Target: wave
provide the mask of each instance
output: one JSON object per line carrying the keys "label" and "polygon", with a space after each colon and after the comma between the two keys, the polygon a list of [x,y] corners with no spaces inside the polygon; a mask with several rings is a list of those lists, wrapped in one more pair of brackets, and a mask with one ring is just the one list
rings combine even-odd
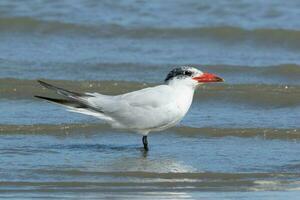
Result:
{"label": "wave", "polygon": [[266,139],[276,139],[289,140],[300,139],[300,130],[296,129],[286,129],[264,128],[216,128],[206,127],[202,128],[186,127],[178,127],[174,129],[175,133],[186,136],[203,137],[226,137],[230,136],[235,137],[258,137]]}
{"label": "wave", "polygon": [[50,34],[59,34],[64,33],[69,34],[73,34],[84,37],[118,37],[141,38],[181,38],[185,39],[189,38],[194,39],[212,39],[230,43],[234,42],[239,43],[242,41],[247,41],[250,43],[256,43],[257,45],[289,47],[290,48],[300,48],[300,30],[262,28],[258,29],[244,29],[239,27],[227,26],[205,27],[180,28],[174,27],[127,27],[117,24],[102,24],[90,25],[70,23],[59,21],[42,20],[28,17],[12,17],[10,18],[0,18],[0,29],[4,31],[15,32],[19,32],[40,33],[45,35]]}
{"label": "wave", "polygon": [[0,125],[0,133],[5,134],[7,133],[12,134],[56,134],[67,133],[71,132],[75,134],[77,132],[92,132],[100,129],[103,131],[108,130],[111,128],[107,125],[103,124],[88,124],[84,123],[80,124],[78,123],[76,124],[45,124],[25,125],[8,125],[4,124]]}
{"label": "wave", "polygon": [[43,174],[56,175],[84,176],[104,176],[123,177],[134,178],[157,179],[155,178],[168,180],[177,179],[190,179],[190,181],[194,179],[205,179],[207,180],[212,179],[225,180],[232,179],[230,180],[249,179],[272,178],[281,177],[300,178],[300,174],[292,172],[288,173],[289,172],[281,173],[269,173],[265,172],[265,173],[260,172],[254,173],[236,173],[214,172],[160,172],[138,171],[100,171],[102,172],[96,171],[86,171],[73,169],[67,170],[63,170],[55,169],[51,170],[45,169],[36,169],[35,172]]}
{"label": "wave", "polygon": [[[287,129],[265,128],[222,128],[204,127],[200,128],[192,127],[183,126],[171,128],[169,131],[182,136],[195,137],[230,137],[260,137],[266,139],[296,140],[300,139],[300,129]],[[91,134],[99,134],[99,129],[103,133],[111,131],[111,128],[105,124],[78,123],[74,124],[45,124],[23,125],[8,125],[4,124],[0,125],[0,134],[52,134],[56,135],[64,133],[71,134],[80,134],[84,133]]]}
{"label": "wave", "polygon": [[[213,101],[219,101],[229,103],[236,103],[259,106],[280,108],[281,107],[294,107],[300,105],[300,86],[296,85],[277,85],[255,84],[216,84],[214,85],[209,85],[201,86],[199,90],[196,91],[195,97],[195,101],[202,103]],[[54,81],[46,80],[51,83],[80,92],[86,91],[93,92],[99,92],[103,94],[116,95],[140,89],[151,86],[154,86],[154,84],[136,82],[118,81],[76,81],[58,80]],[[33,99],[33,95],[48,95],[52,93],[44,89],[34,80],[26,80],[5,78],[0,80],[0,98],[5,99]]]}
{"label": "wave", "polygon": [[[64,190],[64,192],[77,190],[81,192],[84,191],[103,192],[114,191],[123,192],[121,191],[132,192],[140,191],[147,192],[161,191],[168,192],[175,191],[179,192],[190,191],[255,191],[259,190],[263,191],[274,190],[289,190],[299,188],[299,181],[296,181],[300,178],[298,173],[216,173],[210,172],[188,173],[164,173],[142,172],[91,172],[75,170],[28,170],[35,174],[39,174],[39,176],[52,174],[51,176],[56,175],[61,178],[59,180],[49,181],[16,181],[0,181],[1,191],[9,191],[14,190],[19,191],[26,190],[27,192],[32,191],[51,191]],[[98,180],[88,181],[82,181],[86,177],[94,177]],[[109,177],[113,178],[109,181],[105,181]],[[76,179],[76,177],[80,177],[81,181]],[[69,175],[72,179],[70,181]]]}
{"label": "wave", "polygon": [[[143,75],[154,76],[162,72],[166,74],[173,67],[181,65],[188,65],[198,67],[204,71],[213,71],[213,72],[229,78],[228,81],[240,80],[238,83],[243,83],[249,81],[260,83],[285,83],[300,84],[299,78],[300,76],[300,65],[294,64],[285,64],[266,66],[254,66],[234,65],[222,64],[222,63],[211,65],[204,65],[201,63],[184,63],[180,64],[178,63],[154,64],[148,63],[104,62],[79,62],[71,63],[67,62],[55,63],[45,63],[39,66],[35,65],[32,63],[20,62],[12,60],[2,59],[0,57],[0,62],[6,64],[2,68],[1,77],[25,78],[30,77],[29,79],[44,74],[55,77],[57,76],[57,71],[63,71],[67,74],[65,79],[73,80],[75,77],[80,80],[80,76],[78,76],[78,71],[84,70],[87,76],[100,72],[99,78],[103,78],[107,80],[106,76],[101,76],[101,74],[110,73],[109,77],[115,76],[120,78],[125,77],[130,80],[137,78],[137,80],[141,79]],[[165,77],[154,77],[149,80],[155,80],[159,81]],[[25,65],[29,72],[24,70]],[[148,72],[144,70],[149,68]]]}

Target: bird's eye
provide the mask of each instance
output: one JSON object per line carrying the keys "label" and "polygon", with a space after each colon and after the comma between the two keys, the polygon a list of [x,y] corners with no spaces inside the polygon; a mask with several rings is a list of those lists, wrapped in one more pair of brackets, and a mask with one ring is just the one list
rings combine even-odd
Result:
{"label": "bird's eye", "polygon": [[183,74],[183,75],[192,76],[192,72],[188,71],[184,71]]}

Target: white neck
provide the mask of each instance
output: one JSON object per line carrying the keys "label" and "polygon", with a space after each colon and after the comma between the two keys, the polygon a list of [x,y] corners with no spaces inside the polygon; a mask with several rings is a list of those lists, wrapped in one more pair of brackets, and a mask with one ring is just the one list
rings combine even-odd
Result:
{"label": "white neck", "polygon": [[178,79],[174,78],[174,79],[168,81],[167,84],[172,87],[177,88],[177,87],[180,88],[184,87],[189,88],[193,90],[195,90],[198,85],[198,82],[188,78],[184,79]]}
{"label": "white neck", "polygon": [[193,97],[196,86],[189,84],[185,84],[184,82],[178,81],[170,81],[168,84],[169,86],[173,88],[176,94],[176,101],[178,106],[181,110],[183,114],[184,116],[190,107],[193,99]]}

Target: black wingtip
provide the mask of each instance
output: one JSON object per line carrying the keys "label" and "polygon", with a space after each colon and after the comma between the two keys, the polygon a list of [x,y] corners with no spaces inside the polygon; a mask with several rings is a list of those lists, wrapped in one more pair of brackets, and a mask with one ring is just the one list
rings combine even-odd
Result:
{"label": "black wingtip", "polygon": [[46,100],[51,101],[56,100],[48,97],[47,97],[35,95],[34,97],[37,98]]}
{"label": "black wingtip", "polygon": [[46,83],[41,80],[37,80],[38,83],[42,84]]}
{"label": "black wingtip", "polygon": [[38,83],[47,88],[52,88],[53,86],[52,85],[40,80],[37,80]]}
{"label": "black wingtip", "polygon": [[[65,99],[59,99],[53,98],[42,96],[35,95],[34,97],[41,99],[46,100],[50,102],[59,104],[65,106],[76,108],[83,108],[85,109],[92,108],[82,103],[78,102]],[[103,111],[97,110],[95,111],[101,112]]]}
{"label": "black wingtip", "polygon": [[35,95],[34,97],[45,100],[52,102],[58,103],[61,104],[66,104],[72,102],[65,99],[57,99],[48,97]]}

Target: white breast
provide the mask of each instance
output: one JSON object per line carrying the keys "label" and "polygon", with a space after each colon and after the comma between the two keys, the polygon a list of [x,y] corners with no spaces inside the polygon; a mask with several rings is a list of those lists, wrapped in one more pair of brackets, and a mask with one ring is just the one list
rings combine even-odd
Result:
{"label": "white breast", "polygon": [[176,88],[176,92],[177,96],[176,101],[178,108],[180,109],[183,116],[187,113],[191,105],[193,98],[194,92],[195,91],[189,88]]}

